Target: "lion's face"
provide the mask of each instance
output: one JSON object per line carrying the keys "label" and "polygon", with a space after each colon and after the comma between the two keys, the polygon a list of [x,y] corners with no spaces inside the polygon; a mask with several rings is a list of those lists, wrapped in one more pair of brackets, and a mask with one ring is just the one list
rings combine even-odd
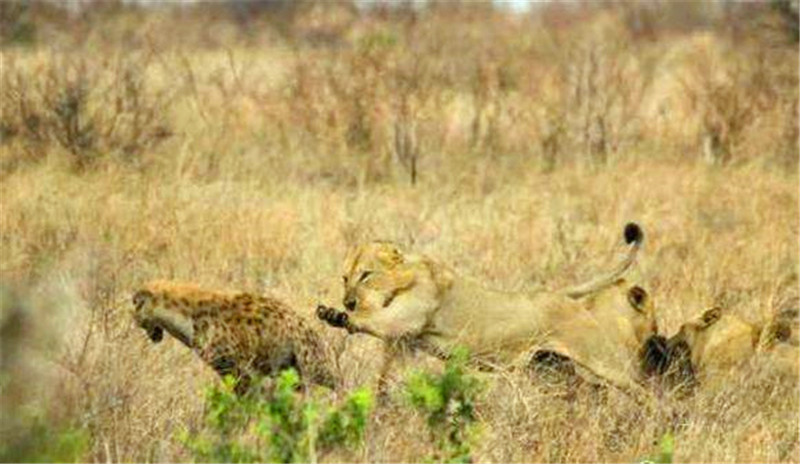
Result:
{"label": "lion's face", "polygon": [[655,305],[651,296],[641,287],[637,285],[627,287],[622,280],[620,290],[624,291],[626,301],[616,303],[618,318],[617,326],[624,324],[629,326],[632,330],[635,343],[638,348],[638,353],[641,372],[646,378],[663,373],[668,362],[668,354],[667,339],[658,333],[658,328]]}
{"label": "lion's face", "polygon": [[407,290],[415,283],[415,271],[401,251],[393,245],[385,242],[373,242],[358,246],[349,252],[345,262],[343,277],[344,292],[343,305],[349,311],[356,311],[360,312],[380,310],[389,306],[399,294]]}

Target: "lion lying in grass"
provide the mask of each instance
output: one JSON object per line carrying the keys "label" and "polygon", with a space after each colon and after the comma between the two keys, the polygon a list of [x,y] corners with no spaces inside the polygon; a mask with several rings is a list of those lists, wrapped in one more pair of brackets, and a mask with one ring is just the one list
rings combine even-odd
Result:
{"label": "lion lying in grass", "polygon": [[663,375],[668,386],[673,389],[690,388],[698,384],[712,387],[719,382],[724,382],[728,375],[738,372],[749,362],[760,363],[777,374],[796,380],[800,369],[800,344],[799,337],[800,318],[797,307],[785,308],[775,312],[766,323],[750,323],[718,306],[705,311],[699,316],[684,323],[675,335],[667,341],[667,353]]}

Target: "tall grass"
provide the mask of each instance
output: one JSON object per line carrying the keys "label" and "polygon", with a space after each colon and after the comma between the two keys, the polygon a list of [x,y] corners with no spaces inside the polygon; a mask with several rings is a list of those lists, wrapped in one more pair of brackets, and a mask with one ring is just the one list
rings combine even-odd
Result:
{"label": "tall grass", "polygon": [[[347,247],[361,240],[388,239],[430,255],[495,287],[514,290],[554,287],[585,278],[606,264],[621,223],[638,220],[648,235],[637,277],[657,301],[659,327],[667,334],[709,304],[724,304],[755,322],[798,291],[797,50],[787,15],[769,5],[599,6],[542,6],[533,16],[510,16],[480,4],[377,8],[366,13],[345,4],[300,4],[243,16],[224,5],[143,10],[121,3],[67,14],[44,2],[0,10],[0,18],[18,31],[3,38],[0,134],[0,281],[25,303],[4,306],[0,322],[19,348],[3,361],[3,438],[35,437],[37,422],[8,422],[6,411],[35,410],[88,461],[191,461],[177,433],[203,425],[203,391],[218,378],[175,340],[152,346],[130,319],[130,292],[149,277],[179,278],[213,286],[274,292],[311,318],[316,303],[341,300],[340,265]],[[473,406],[482,431],[470,451],[476,461],[630,461],[659,454],[662,436],[673,436],[675,461],[776,462],[800,460],[797,379],[776,380],[765,366],[752,366],[733,376],[726,387],[682,400],[666,397],[640,406],[614,391],[566,390],[535,382],[523,372],[476,373],[485,387]],[[363,461],[417,461],[434,454],[422,415],[398,399],[378,405],[366,429],[365,447],[347,458]],[[375,380],[380,343],[361,336],[348,338],[319,325],[327,341],[341,351],[340,365],[348,390]],[[405,368],[441,369],[439,363],[419,354],[395,371],[394,388],[403,388]],[[26,314],[26,326],[11,325],[13,314]]]}

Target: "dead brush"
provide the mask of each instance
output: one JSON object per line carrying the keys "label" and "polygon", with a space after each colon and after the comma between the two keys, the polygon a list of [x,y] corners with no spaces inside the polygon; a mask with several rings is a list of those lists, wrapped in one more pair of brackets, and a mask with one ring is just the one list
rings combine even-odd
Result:
{"label": "dead brush", "polygon": [[759,157],[768,162],[773,161],[788,167],[796,166],[797,124],[797,57],[776,49],[763,50],[759,45],[750,43],[724,43],[720,46],[712,47],[709,41],[696,40],[695,47],[685,65],[685,73],[679,81],[690,114],[696,115],[698,131],[695,146],[703,161],[714,166],[747,161]]}
{"label": "dead brush", "polygon": [[533,107],[538,109],[539,143],[546,167],[550,168],[568,151],[578,153],[579,160],[589,164],[605,165],[609,157],[636,143],[639,138],[639,103],[647,89],[649,77],[642,67],[629,36],[615,17],[599,16],[575,36],[562,37],[554,33],[549,39],[553,48],[538,49],[533,56],[556,63],[538,77],[537,91],[530,95]]}
{"label": "dead brush", "polygon": [[[669,336],[700,308],[722,300],[749,321],[796,308],[798,250],[797,127],[797,43],[766,45],[755,32],[739,43],[728,31],[738,23],[710,16],[716,11],[740,6],[723,3],[646,3],[653,33],[638,34],[630,23],[615,21],[616,6],[541,5],[524,16],[492,13],[490,3],[427,2],[407,23],[360,9],[336,45],[299,37],[335,21],[326,14],[295,18],[285,40],[266,28],[250,27],[245,35],[220,5],[203,3],[93,14],[78,22],[56,5],[52,21],[41,14],[43,2],[31,2],[29,16],[37,28],[33,44],[4,47],[0,82],[0,164],[17,160],[0,168],[0,282],[38,299],[28,306],[43,309],[36,322],[51,323],[59,330],[37,332],[34,340],[49,344],[66,336],[39,359],[24,357],[24,370],[44,369],[43,376],[20,375],[0,384],[39,399],[38,391],[53,392],[45,412],[56,410],[63,423],[44,416],[46,427],[76,426],[89,441],[76,460],[112,462],[183,462],[192,460],[176,434],[203,426],[203,390],[218,381],[216,374],[173,339],[156,351],[130,318],[130,290],[149,278],[176,278],[213,286],[277,291],[309,316],[319,300],[341,301],[341,260],[352,243],[385,238],[410,246],[496,288],[518,292],[560,286],[599,269],[613,225],[635,217],[654,232],[636,275],[657,298],[659,330]],[[800,462],[798,383],[774,378],[766,364],[764,373],[744,371],[719,392],[699,388],[691,398],[656,397],[642,408],[617,391],[546,384],[522,372],[470,373],[485,380],[486,389],[476,402],[479,435],[469,454],[478,462],[637,462],[658,452],[657,440],[673,437],[675,462]],[[319,462],[417,462],[434,453],[423,415],[400,400],[378,407],[368,425],[365,447],[352,454],[326,456]],[[330,333],[348,390],[375,381],[381,358],[377,341]],[[704,107],[730,145],[730,162],[711,170],[701,164]],[[722,71],[731,81],[703,89],[703,80],[692,81],[692,64]],[[406,359],[405,368],[441,372],[440,362],[421,353]],[[476,150],[472,145],[475,94],[482,92],[484,115]],[[724,49],[716,62],[693,51],[699,36]],[[20,415],[0,414],[0,428],[15,432]],[[681,78],[698,94],[697,110],[691,108]],[[50,454],[45,461],[74,460]],[[0,336],[3,347],[15,338]],[[127,167],[143,163],[142,173]]]}
{"label": "dead brush", "polygon": [[9,68],[2,76],[2,143],[16,146],[22,155],[14,161],[37,161],[43,159],[55,148],[67,156],[71,165],[79,171],[92,167],[101,159],[114,157],[129,162],[136,162],[141,155],[172,134],[166,118],[168,102],[166,92],[149,90],[144,76],[150,63],[146,58],[117,57],[109,60],[94,60],[86,57],[54,54],[35,67],[25,66],[12,59]]}
{"label": "dead brush", "polygon": [[291,146],[301,142],[332,161],[335,165],[322,168],[331,171],[346,171],[355,175],[359,182],[370,182],[386,178],[389,174],[389,160],[392,136],[392,111],[390,103],[394,100],[391,84],[392,63],[395,59],[391,38],[380,35],[362,40],[357,47],[336,57],[322,57],[317,62],[299,61],[292,69],[288,90],[290,98],[284,101],[275,111],[279,114],[284,111],[289,115],[291,125],[282,125],[284,145]]}

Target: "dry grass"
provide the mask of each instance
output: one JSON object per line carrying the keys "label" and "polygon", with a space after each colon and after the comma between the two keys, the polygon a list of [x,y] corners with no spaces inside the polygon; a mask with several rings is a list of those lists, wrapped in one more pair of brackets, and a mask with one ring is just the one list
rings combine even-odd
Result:
{"label": "dry grass", "polygon": [[[546,8],[539,17],[521,20],[475,5],[471,8],[438,8],[417,16],[390,11],[360,18],[344,7],[294,11],[289,30],[214,18],[212,5],[198,11],[111,11],[70,22],[35,10],[36,45],[3,47],[0,173],[0,283],[22,294],[34,325],[25,333],[38,343],[23,356],[35,379],[3,409],[30,403],[46,410],[49,420],[75,424],[89,432],[89,461],[184,461],[190,458],[175,437],[178,430],[199,424],[203,389],[217,377],[174,339],[152,347],[128,315],[130,290],[148,278],[181,278],[209,285],[277,293],[310,317],[315,303],[340,301],[340,262],[348,245],[373,238],[390,239],[437,258],[496,287],[517,290],[571,283],[604,266],[622,224],[635,219],[648,234],[638,277],[657,300],[661,331],[671,333],[686,319],[710,304],[722,302],[750,321],[765,317],[780,300],[798,290],[797,44],[773,35],[774,11],[756,7],[735,19],[745,31],[683,30],[628,8]],[[726,388],[682,400],[667,398],[640,406],[617,393],[580,390],[572,400],[520,373],[480,374],[489,388],[479,406],[482,431],[475,458],[480,461],[632,461],[655,452],[654,442],[667,431],[675,433],[676,461],[800,462],[800,398],[796,381],[776,380],[761,366],[734,376]],[[417,416],[399,400],[377,409],[364,450],[345,459],[360,461],[418,461],[429,455]],[[350,386],[372,381],[379,343],[359,336],[343,343],[338,332],[327,330],[330,343],[346,344],[342,370]],[[81,98],[73,116],[64,115],[65,104]],[[647,25],[644,31],[630,26],[634,13]],[[420,355],[406,365],[437,365]]]}

